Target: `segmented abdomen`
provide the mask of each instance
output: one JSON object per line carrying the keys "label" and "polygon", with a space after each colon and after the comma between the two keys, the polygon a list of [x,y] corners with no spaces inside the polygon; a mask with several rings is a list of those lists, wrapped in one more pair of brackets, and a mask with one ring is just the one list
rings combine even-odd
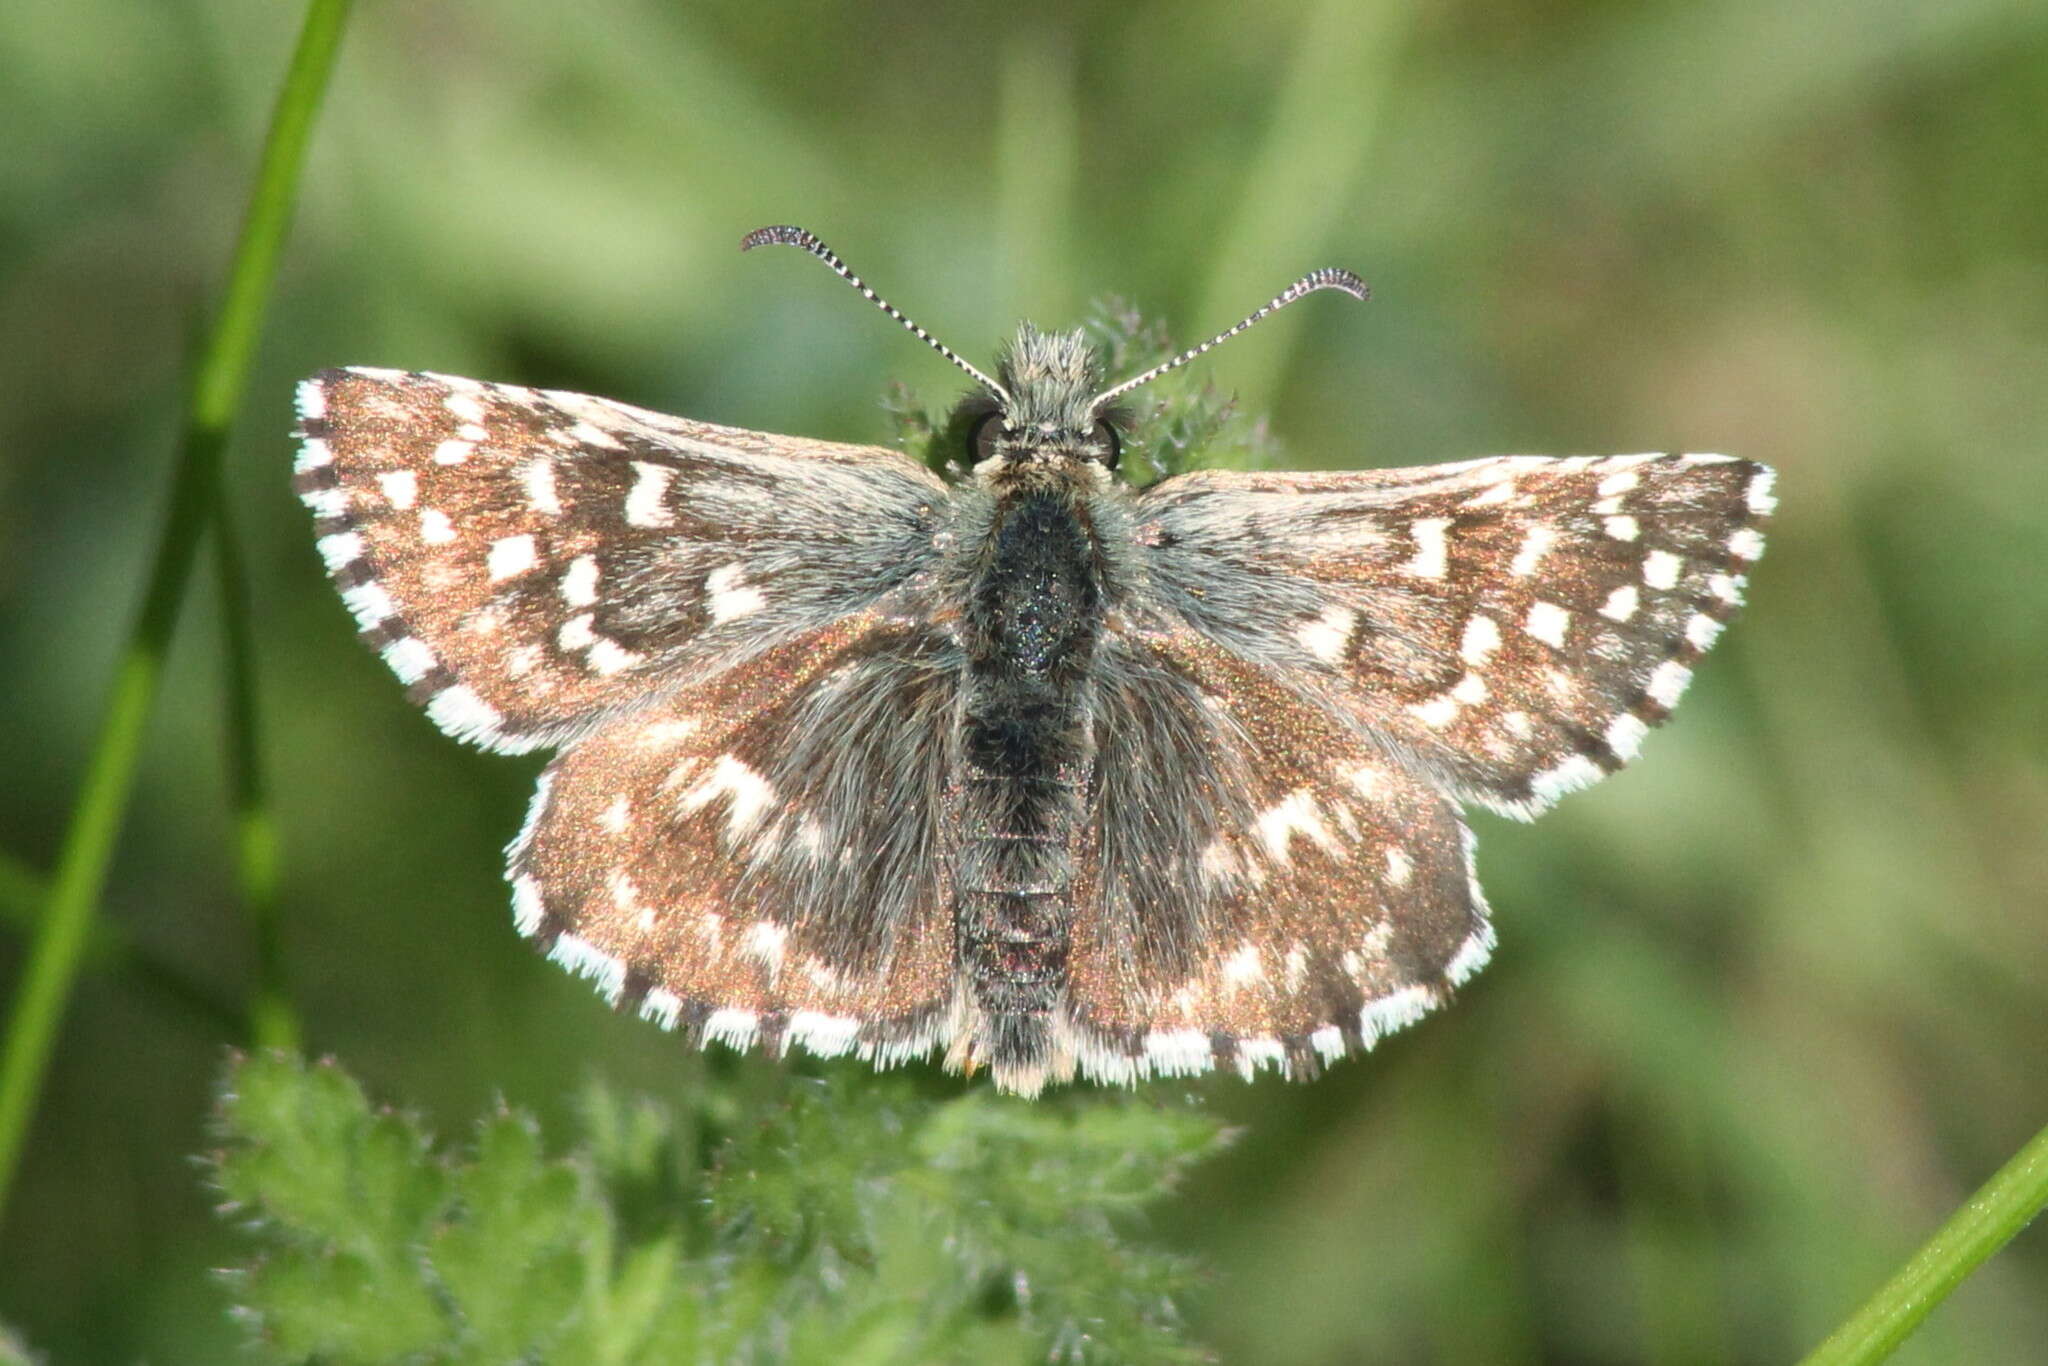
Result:
{"label": "segmented abdomen", "polygon": [[1085,677],[1101,619],[1093,540],[1069,506],[1053,494],[1031,494],[1000,504],[988,559],[974,585],[966,620],[967,671],[959,796],[960,840],[954,878],[957,941],[962,965],[986,1022],[985,1057],[997,1065],[1035,1062],[1047,1052],[1050,1017],[1065,980],[1087,779],[1093,753]]}

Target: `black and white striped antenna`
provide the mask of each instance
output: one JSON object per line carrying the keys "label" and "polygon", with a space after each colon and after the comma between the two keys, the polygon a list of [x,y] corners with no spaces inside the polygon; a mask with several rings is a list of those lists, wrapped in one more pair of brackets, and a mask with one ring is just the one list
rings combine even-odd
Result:
{"label": "black and white striped antenna", "polygon": [[1190,362],[1246,330],[1270,314],[1308,294],[1323,289],[1339,290],[1361,301],[1368,300],[1370,292],[1366,283],[1352,271],[1337,268],[1324,268],[1308,274],[1234,326],[1169,360],[1131,379],[1122,382],[1096,396],[1091,405],[1093,409]]}
{"label": "black and white striped antenna", "polygon": [[1007,407],[1012,403],[1011,397],[996,381],[968,362],[880,296],[848,268],[840,258],[819,238],[805,229],[791,225],[772,225],[755,230],[744,238],[741,245],[743,251],[770,244],[790,245],[803,249],[817,258],[884,312],[971,377]]}

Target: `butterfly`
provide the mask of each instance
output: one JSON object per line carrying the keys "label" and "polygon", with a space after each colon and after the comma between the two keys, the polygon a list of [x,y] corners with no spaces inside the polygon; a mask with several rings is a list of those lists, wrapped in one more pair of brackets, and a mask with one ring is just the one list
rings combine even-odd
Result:
{"label": "butterfly", "polygon": [[501,753],[555,749],[507,858],[516,927],[617,1005],[695,1040],[896,1063],[933,1054],[1025,1096],[1078,1075],[1118,1083],[1218,1069],[1309,1076],[1445,1003],[1494,945],[1463,805],[1526,818],[1631,761],[1738,607],[1773,502],[1771,469],[1720,455],[1515,456],[1350,473],[1193,471],[1134,488],[1117,471],[1137,421],[1123,397],[1311,291],[1366,292],[1348,271],[1315,271],[1232,329],[1134,378],[1110,385],[1085,335],[1022,329],[985,375],[884,302],[808,231],[774,226],[744,241],[804,248],[971,376],[952,480],[893,450],[714,426],[589,396],[378,368],[329,369],[299,386],[295,489],[315,515],[319,552],[365,637],[444,732]]}

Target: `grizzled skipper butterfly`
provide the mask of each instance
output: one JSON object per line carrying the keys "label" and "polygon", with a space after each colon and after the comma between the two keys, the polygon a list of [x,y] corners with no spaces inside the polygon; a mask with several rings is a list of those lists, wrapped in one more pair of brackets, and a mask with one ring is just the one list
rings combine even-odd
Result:
{"label": "grizzled skipper butterfly", "polygon": [[1306,1076],[1443,1004],[1494,943],[1461,803],[1527,818],[1631,760],[1736,610],[1773,501],[1769,468],[1716,455],[1490,458],[1422,468],[1325,473],[1194,471],[1134,489],[1116,471],[1134,417],[1116,401],[1310,291],[1366,292],[1348,271],[1311,273],[1230,331],[1109,388],[1084,335],[1022,328],[988,376],[877,297],[809,232],[771,226],[744,240],[805,248],[970,376],[958,481],[947,482],[896,451],[714,426],[575,394],[383,369],[331,369],[301,384],[295,488],[316,516],[320,553],[365,636],[445,732],[503,753],[556,748],[508,860],[517,928],[621,1007],[699,1040],[898,1062],[933,1052],[1027,1096],[1079,1074],[1115,1083],[1222,1068]]}

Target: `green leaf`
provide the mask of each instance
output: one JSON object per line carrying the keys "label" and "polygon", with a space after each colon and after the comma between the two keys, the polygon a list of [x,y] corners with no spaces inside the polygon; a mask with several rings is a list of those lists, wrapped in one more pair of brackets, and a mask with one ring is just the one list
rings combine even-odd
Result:
{"label": "green leaf", "polygon": [[453,1215],[428,1243],[426,1258],[459,1319],[462,1358],[480,1362],[513,1360],[545,1348],[580,1301],[583,1287],[584,1242],[596,1213],[579,1171],[569,1164],[546,1160],[537,1125],[527,1116],[503,1110],[483,1124],[473,1161],[455,1170]]}
{"label": "green leaf", "polygon": [[338,1067],[269,1054],[237,1062],[222,1097],[214,1179],[257,1243],[229,1283],[268,1360],[546,1361],[561,1366],[675,1362],[1186,1361],[1208,1359],[1185,1339],[1178,1304],[1199,1279],[1189,1262],[1139,1239],[1141,1211],[1219,1142],[1214,1120],[1122,1093],[1085,1091],[1037,1104],[950,1085],[935,1099],[909,1074],[879,1076],[850,1064],[820,1079],[758,1061],[699,1088],[679,1107],[589,1089],[581,1104],[583,1139],[565,1156],[553,1156],[533,1119],[504,1107],[484,1120],[469,1152],[444,1156],[414,1121],[377,1108]]}
{"label": "green leaf", "polygon": [[285,1054],[248,1057],[235,1068],[219,1117],[229,1142],[215,1160],[215,1183],[239,1211],[251,1215],[276,1247],[234,1280],[248,1320],[283,1360],[313,1356],[340,1361],[385,1361],[427,1349],[445,1336],[445,1317],[422,1276],[418,1248],[447,1201],[448,1179],[418,1127],[399,1115],[374,1112],[358,1084],[330,1063],[306,1067]]}

